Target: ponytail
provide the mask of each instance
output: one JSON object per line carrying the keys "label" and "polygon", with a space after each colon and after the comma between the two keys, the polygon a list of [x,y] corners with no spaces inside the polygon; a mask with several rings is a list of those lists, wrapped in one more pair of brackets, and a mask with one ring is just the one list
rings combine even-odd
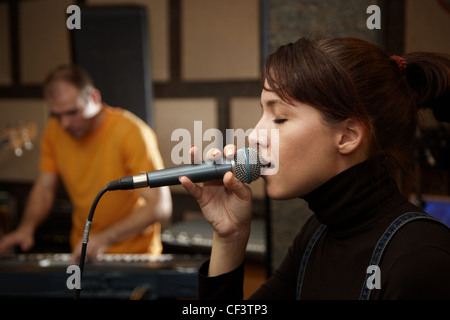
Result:
{"label": "ponytail", "polygon": [[442,55],[434,53],[415,52],[404,55],[404,58],[407,64],[405,71],[407,82],[412,91],[412,95],[419,109],[430,108],[433,112],[436,119],[441,122],[450,122],[450,60]]}
{"label": "ponytail", "polygon": [[326,121],[331,124],[350,118],[358,120],[366,127],[367,139],[370,146],[370,158],[382,159],[383,162],[396,168],[402,169],[411,163],[411,155],[416,145],[416,135],[418,123],[418,108],[431,108],[439,121],[450,122],[449,108],[450,110],[450,60],[441,55],[428,53],[409,53],[403,57],[391,56],[383,49],[363,40],[352,38],[339,38],[311,39],[301,38],[296,42],[282,46],[266,60],[261,78],[263,87],[267,80],[270,89],[287,102],[298,101],[312,105],[323,114]]}

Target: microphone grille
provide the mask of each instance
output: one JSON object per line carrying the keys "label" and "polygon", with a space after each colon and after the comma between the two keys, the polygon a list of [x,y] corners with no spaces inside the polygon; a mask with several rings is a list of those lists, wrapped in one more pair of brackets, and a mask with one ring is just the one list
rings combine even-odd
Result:
{"label": "microphone grille", "polygon": [[236,177],[242,182],[246,183],[250,183],[256,180],[260,177],[262,164],[261,164],[259,155],[256,149],[252,148],[242,148],[237,150],[234,160],[235,162],[235,169]]}

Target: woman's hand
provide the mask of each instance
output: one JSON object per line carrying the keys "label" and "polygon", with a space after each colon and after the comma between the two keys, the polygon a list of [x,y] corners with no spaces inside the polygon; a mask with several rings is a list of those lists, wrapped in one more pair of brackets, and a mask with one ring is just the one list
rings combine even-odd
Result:
{"label": "woman's hand", "polygon": [[[185,188],[198,202],[206,219],[211,225],[216,233],[222,237],[230,237],[242,227],[246,227],[251,223],[252,201],[252,196],[251,189],[240,181],[229,171],[224,177],[222,181],[217,181],[204,183],[203,186],[195,184],[186,177],[180,178],[180,181]],[[211,149],[208,153],[207,160],[218,160],[222,155],[218,149]],[[229,145],[224,148],[224,154],[229,158],[233,158],[237,148],[233,145]],[[196,147],[191,147],[191,160],[198,160],[197,155],[198,151]]]}
{"label": "woman's hand", "polygon": [[[180,182],[184,187],[198,202],[201,208],[205,218],[211,225],[214,231],[213,246],[211,257],[209,275],[215,275],[230,271],[237,267],[242,262],[250,231],[250,227],[252,211],[252,194],[251,189],[236,178],[232,172],[227,172],[223,178],[223,181],[207,182],[202,185],[195,184],[186,177],[181,177]],[[211,149],[208,153],[207,160],[218,160],[222,155],[218,149]],[[233,145],[229,145],[224,148],[224,153],[227,158],[233,158],[237,148]],[[196,160],[199,161],[197,147],[192,147],[190,151],[192,161]],[[215,269],[216,265],[220,269]]]}

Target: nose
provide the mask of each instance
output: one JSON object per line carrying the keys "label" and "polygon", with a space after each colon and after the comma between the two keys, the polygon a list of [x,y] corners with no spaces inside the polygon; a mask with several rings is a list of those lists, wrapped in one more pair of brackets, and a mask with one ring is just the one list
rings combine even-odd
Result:
{"label": "nose", "polygon": [[256,128],[252,130],[248,138],[249,141],[249,145],[252,146],[256,146],[258,145],[257,141],[257,137]]}
{"label": "nose", "polygon": [[69,115],[62,115],[59,117],[59,121],[61,125],[64,129],[66,129],[70,128],[71,119]]}
{"label": "nose", "polygon": [[260,121],[256,126],[252,131],[249,136],[249,142],[250,146],[260,147],[263,148],[269,148],[268,129],[262,127]]}

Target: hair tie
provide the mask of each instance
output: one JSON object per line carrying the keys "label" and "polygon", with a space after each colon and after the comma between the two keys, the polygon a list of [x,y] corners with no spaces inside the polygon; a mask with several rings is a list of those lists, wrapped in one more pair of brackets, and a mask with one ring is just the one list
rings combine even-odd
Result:
{"label": "hair tie", "polygon": [[395,55],[393,55],[389,58],[394,61],[395,61],[398,67],[403,71],[405,71],[407,66],[405,59],[403,57]]}

